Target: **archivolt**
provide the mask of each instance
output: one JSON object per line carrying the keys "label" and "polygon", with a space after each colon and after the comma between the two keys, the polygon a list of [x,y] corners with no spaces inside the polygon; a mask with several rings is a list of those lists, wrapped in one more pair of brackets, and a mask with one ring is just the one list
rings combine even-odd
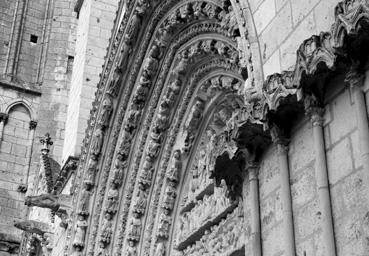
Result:
{"label": "archivolt", "polygon": [[[130,239],[126,231],[127,217],[137,213],[131,203],[131,197],[135,198],[139,183],[136,179],[143,169],[148,157],[142,154],[144,149],[153,149],[155,143],[168,145],[173,144],[186,108],[189,103],[198,82],[202,77],[216,70],[224,72],[229,69],[240,81],[242,70],[239,64],[240,58],[234,38],[237,34],[237,25],[232,20],[231,13],[227,13],[229,2],[223,5],[223,1],[194,2],[188,1],[173,5],[176,1],[166,1],[156,8],[149,21],[143,18],[148,9],[145,1],[138,1],[127,22],[127,27],[118,29],[126,35],[117,37],[109,51],[110,56],[102,78],[102,83],[106,84],[105,89],[100,88],[97,97],[103,103],[98,112],[96,103],[91,120],[98,117],[96,122],[91,121],[90,126],[95,125],[95,132],[88,131],[92,138],[89,148],[89,154],[85,155],[82,160],[87,156],[88,161],[85,167],[85,174],[79,178],[85,185],[81,189],[76,213],[84,219],[91,215],[93,225],[86,231],[82,228],[76,232],[87,232],[89,244],[86,252],[92,256],[98,243],[100,254],[107,250],[112,250],[117,254],[121,253],[124,238],[137,243],[141,238]],[[159,167],[158,152],[149,154],[151,163]],[[86,212],[86,207],[91,209],[88,199],[95,189],[93,209]],[[170,155],[170,148],[161,154],[165,165]],[[74,247],[78,250],[82,250],[85,244],[75,242]],[[182,81],[179,89],[171,87],[178,79]],[[142,38],[140,47],[132,48],[133,43]],[[152,207],[150,219],[154,219],[156,203]],[[166,133],[169,123],[173,123],[169,137]],[[99,185],[95,185],[96,172],[99,176]],[[120,219],[116,220],[119,202]],[[116,181],[121,177],[124,172],[124,181]],[[160,191],[160,182],[154,189]],[[114,123],[108,122],[113,114]],[[114,249],[109,246],[114,239]],[[112,231],[116,225],[116,236]],[[102,144],[104,140],[111,142]],[[132,65],[131,69],[124,68]],[[181,101],[176,103],[179,96]],[[168,120],[161,120],[164,116]],[[131,214],[127,215],[130,208]],[[175,99],[170,99],[174,95]],[[156,193],[156,198],[160,195]]]}

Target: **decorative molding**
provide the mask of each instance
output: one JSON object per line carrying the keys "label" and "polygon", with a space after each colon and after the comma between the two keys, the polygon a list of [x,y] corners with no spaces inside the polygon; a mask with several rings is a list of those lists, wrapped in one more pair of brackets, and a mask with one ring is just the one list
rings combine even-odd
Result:
{"label": "decorative molding", "polygon": [[[234,36],[238,29],[228,7],[224,8],[217,2],[205,2],[200,4],[192,1],[184,1],[176,5],[174,1],[169,0],[159,3],[156,7],[143,0],[133,7],[129,4],[128,11],[130,18],[124,17],[126,26],[119,27],[119,36],[111,40],[109,51],[89,122],[80,163],[81,174],[76,177],[83,184],[75,190],[77,195],[73,200],[78,205],[77,222],[74,246],[80,252],[85,246],[87,224],[93,223],[89,229],[87,255],[94,255],[97,243],[102,251],[108,249],[117,255],[121,254],[123,244],[127,243],[127,255],[134,255],[141,249],[140,254],[150,254],[151,250],[164,255],[166,240],[171,238],[167,227],[173,221],[172,206],[176,199],[176,174],[169,179],[166,175],[173,148],[182,123],[187,123],[187,152],[192,148],[193,131],[197,132],[201,119],[199,110],[185,116],[186,108],[193,105],[193,99],[197,98],[205,104],[225,92],[208,90],[218,86],[221,75],[207,80],[201,90],[196,90],[202,78],[217,69],[241,74],[240,56],[235,49]],[[284,147],[287,141],[274,136],[276,129],[281,129],[272,122],[270,116],[279,112],[287,99],[294,97],[299,105],[307,96],[302,80],[307,76],[314,76],[322,67],[334,70],[340,50],[336,49],[344,34],[341,30],[349,28],[347,22],[352,23],[347,36],[354,36],[360,29],[360,17],[368,18],[368,4],[364,1],[353,0],[340,3],[336,10],[336,25],[333,33],[323,33],[305,40],[297,52],[297,62],[294,70],[272,75],[265,82],[262,89],[252,85],[245,88],[238,84],[231,93],[240,93],[246,101],[230,111],[230,118],[222,118],[228,115],[225,109],[216,114],[212,128],[225,127],[236,134],[243,125],[256,126],[270,130],[275,141]],[[212,32],[229,38],[229,40],[204,40],[197,36]],[[96,190],[96,198],[93,209],[89,206],[90,198]],[[151,7],[151,16],[142,15]],[[138,39],[141,43],[135,48],[131,48]],[[122,202],[119,210],[117,205],[117,197]],[[113,125],[109,122],[112,116],[116,116]],[[118,226],[115,235],[111,226]],[[223,31],[219,24],[228,25]],[[180,157],[187,157],[184,149]],[[99,176],[99,186],[94,185]],[[194,71],[193,77],[185,76]]]}

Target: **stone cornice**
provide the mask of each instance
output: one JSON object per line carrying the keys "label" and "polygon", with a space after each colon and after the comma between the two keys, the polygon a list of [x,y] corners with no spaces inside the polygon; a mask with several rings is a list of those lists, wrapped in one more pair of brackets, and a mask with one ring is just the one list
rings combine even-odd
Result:
{"label": "stone cornice", "polygon": [[19,91],[23,93],[30,94],[34,95],[41,96],[42,94],[40,87],[38,89],[36,85],[29,85],[17,83],[10,82],[5,80],[0,80],[0,86],[11,89]]}

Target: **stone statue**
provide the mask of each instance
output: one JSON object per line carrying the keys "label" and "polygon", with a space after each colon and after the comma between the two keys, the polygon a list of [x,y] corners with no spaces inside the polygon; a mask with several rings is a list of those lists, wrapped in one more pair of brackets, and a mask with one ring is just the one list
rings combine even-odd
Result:
{"label": "stone statue", "polygon": [[190,4],[187,4],[179,8],[180,17],[181,19],[186,21],[191,19],[192,15],[192,8]]}
{"label": "stone statue", "polygon": [[110,121],[110,117],[113,109],[113,103],[111,97],[112,96],[106,95],[102,103],[102,109],[99,121],[97,122],[103,127],[109,126],[108,125]]}
{"label": "stone statue", "polygon": [[137,126],[141,116],[142,110],[141,110],[137,108],[131,108],[128,114],[126,127],[125,130],[130,133],[132,133],[134,129],[136,129]]}
{"label": "stone statue", "polygon": [[181,151],[180,150],[176,150],[173,155],[171,165],[167,172],[167,179],[176,183],[179,181],[181,169],[182,167],[181,155]]}
{"label": "stone statue", "polygon": [[148,57],[147,57],[143,65],[144,70],[145,70],[150,78],[153,78],[158,68],[159,64],[158,60],[155,58],[150,56]]}
{"label": "stone statue", "polygon": [[114,214],[117,212],[119,202],[119,194],[118,190],[113,187],[111,187],[108,192],[107,199],[106,212],[113,215]]}
{"label": "stone statue", "polygon": [[106,245],[110,243],[112,232],[112,226],[111,215],[109,214],[105,214],[105,217],[103,221],[102,230],[100,236],[100,246],[101,248],[105,248]]}
{"label": "stone statue", "polygon": [[193,5],[194,16],[198,18],[198,19],[202,19],[206,18],[206,16],[203,11],[203,2],[194,2]]}
{"label": "stone statue", "polygon": [[86,234],[86,230],[88,226],[87,220],[84,219],[84,217],[79,215],[76,224],[76,230],[74,239],[73,244],[73,246],[78,248],[80,249],[84,247],[85,236]]}
{"label": "stone statue", "polygon": [[98,162],[96,159],[92,158],[90,158],[88,162],[86,174],[84,178],[84,184],[89,188],[93,186],[94,184],[97,171],[97,166]]}
{"label": "stone statue", "polygon": [[137,192],[137,197],[134,199],[136,200],[133,205],[133,211],[141,216],[145,212],[147,201],[147,196],[143,189],[143,187],[139,186],[139,188]]}
{"label": "stone statue", "polygon": [[149,87],[147,87],[143,85],[139,84],[136,90],[133,101],[135,103],[133,104],[142,105],[146,100],[146,98],[149,92]]}
{"label": "stone statue", "polygon": [[175,202],[176,195],[176,191],[174,187],[170,184],[169,183],[165,190],[165,194],[164,196],[162,208],[166,209],[170,211],[173,210]]}
{"label": "stone statue", "polygon": [[207,3],[203,9],[203,11],[207,16],[209,18],[215,18],[217,14],[216,11],[216,6],[215,6],[211,3],[209,3],[211,2]]}
{"label": "stone statue", "polygon": [[129,241],[128,243],[127,256],[137,256],[137,250],[135,246],[133,241]]}
{"label": "stone statue", "polygon": [[204,107],[204,103],[202,100],[198,99],[195,102],[195,103],[191,109],[188,119],[185,126],[188,131],[192,133],[193,132],[196,130],[203,112]]}
{"label": "stone statue", "polygon": [[104,135],[103,129],[99,128],[95,130],[92,141],[91,146],[91,152],[95,158],[96,159],[98,158],[101,152],[103,143]]}
{"label": "stone statue", "polygon": [[132,216],[131,220],[129,224],[128,239],[128,240],[133,241],[139,241],[141,232],[141,229],[142,223],[138,213],[133,213],[133,218]]}
{"label": "stone statue", "polygon": [[181,87],[181,83],[182,83],[180,79],[176,79],[175,81],[170,84],[168,93],[167,98],[167,102],[169,106],[173,106],[176,99],[180,92]]}
{"label": "stone statue", "polygon": [[166,130],[168,126],[168,123],[170,115],[170,109],[166,102],[162,100],[157,117],[155,121],[155,128],[160,132]]}
{"label": "stone statue", "polygon": [[148,148],[148,154],[147,152],[148,156],[149,156],[153,159],[154,159],[158,156],[160,149],[161,145],[160,142],[153,140],[152,139],[149,143]]}
{"label": "stone statue", "polygon": [[111,180],[112,184],[117,188],[122,184],[124,176],[124,173],[127,166],[127,162],[123,160],[123,156],[121,154],[117,154],[114,165],[114,169],[113,167],[112,172]]}
{"label": "stone statue", "polygon": [[88,216],[89,214],[89,202],[91,194],[92,193],[85,189],[83,189],[81,193],[81,196],[80,203],[77,209],[77,214],[83,216]]}
{"label": "stone statue", "polygon": [[139,184],[141,184],[143,188],[149,187],[151,185],[153,172],[154,172],[154,169],[152,168],[147,169],[143,168],[140,173],[139,176],[138,180]]}
{"label": "stone statue", "polygon": [[184,50],[181,54],[179,62],[176,67],[176,69],[175,69],[178,74],[184,74],[188,65],[189,61],[188,52],[188,50]]}
{"label": "stone statue", "polygon": [[160,244],[159,242],[156,248],[154,256],[165,256],[166,252],[165,254],[165,246],[164,242],[160,242]]}
{"label": "stone statue", "polygon": [[159,220],[158,233],[158,237],[167,238],[169,237],[170,225],[172,220],[170,216],[169,215],[169,211],[166,209],[164,209],[162,213],[160,215]]}

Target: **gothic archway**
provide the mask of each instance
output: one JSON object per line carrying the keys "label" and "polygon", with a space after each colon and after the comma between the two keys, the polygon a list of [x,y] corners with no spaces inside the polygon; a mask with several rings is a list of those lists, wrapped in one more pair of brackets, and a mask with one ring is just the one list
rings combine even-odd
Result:
{"label": "gothic archway", "polygon": [[[137,3],[128,3],[126,17],[122,19],[126,26],[121,26],[109,53],[110,57],[101,81],[107,85],[98,92],[101,104],[98,112],[96,104],[90,124],[95,126],[83,166],[84,173],[77,178],[82,186],[77,191],[79,196],[75,198],[76,206],[76,232],[71,234],[73,250],[77,253],[86,253],[90,255],[150,255],[164,251],[173,250],[171,231],[161,232],[161,215],[164,211],[167,218],[174,220],[178,211],[178,196],[168,201],[165,197],[168,193],[168,184],[178,191],[173,192],[180,194],[189,171],[184,171],[177,177],[167,178],[166,173],[172,162],[173,155],[179,154],[185,170],[191,166],[203,133],[211,130],[218,135],[224,132],[224,128],[234,108],[239,107],[243,101],[240,93],[247,77],[247,67],[241,64],[242,55],[238,46],[241,41],[241,32],[230,1],[167,1],[159,3],[151,3],[147,1],[137,1]],[[167,200],[166,207],[160,205]],[[168,223],[168,228],[173,226],[172,222]],[[160,249],[164,241],[166,246]]]}

